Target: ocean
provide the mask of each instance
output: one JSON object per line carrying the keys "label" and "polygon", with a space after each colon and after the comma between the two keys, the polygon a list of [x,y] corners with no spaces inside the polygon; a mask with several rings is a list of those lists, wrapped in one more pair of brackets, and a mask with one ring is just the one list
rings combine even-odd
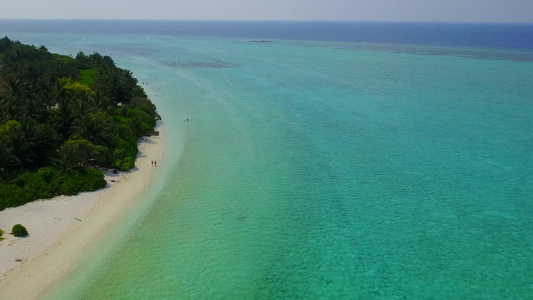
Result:
{"label": "ocean", "polygon": [[48,299],[532,299],[533,291],[533,24],[298,22],[164,21],[40,21],[0,20],[0,35],[26,43],[45,46],[52,52],[75,55],[79,51],[110,55],[120,67],[130,69],[144,85],[162,117],[167,149],[154,182],[143,198],[77,267],[71,275],[48,295]]}

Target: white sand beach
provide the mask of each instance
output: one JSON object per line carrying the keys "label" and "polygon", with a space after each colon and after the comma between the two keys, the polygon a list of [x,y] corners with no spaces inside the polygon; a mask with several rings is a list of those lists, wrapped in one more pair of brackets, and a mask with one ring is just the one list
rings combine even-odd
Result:
{"label": "white sand beach", "polygon": [[[62,196],[52,199],[35,201],[19,207],[6,209],[0,212],[0,227],[4,232],[4,240],[0,242],[0,299],[36,299],[56,284],[71,271],[73,267],[91,247],[98,243],[100,237],[127,212],[129,207],[142,196],[147,189],[157,168],[151,165],[152,158],[160,162],[164,148],[164,141],[162,133],[159,137],[144,137],[139,146],[139,152],[136,162],[136,168],[128,172],[122,172],[118,175],[112,173],[106,174],[107,188],[94,192],[84,193],[74,196]],[[9,234],[13,225],[18,223],[25,225],[30,235],[24,238],[16,238]]]}

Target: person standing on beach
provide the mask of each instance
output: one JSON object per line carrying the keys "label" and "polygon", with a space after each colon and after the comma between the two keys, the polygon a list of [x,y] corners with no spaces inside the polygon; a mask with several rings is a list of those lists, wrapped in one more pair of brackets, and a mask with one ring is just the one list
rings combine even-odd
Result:
{"label": "person standing on beach", "polygon": [[158,161],[154,160],[154,165],[157,166],[157,162]]}

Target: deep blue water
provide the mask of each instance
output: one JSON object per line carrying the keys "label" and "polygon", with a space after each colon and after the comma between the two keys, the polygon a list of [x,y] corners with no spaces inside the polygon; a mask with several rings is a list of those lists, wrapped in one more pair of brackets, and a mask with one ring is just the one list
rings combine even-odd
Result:
{"label": "deep blue water", "polygon": [[263,21],[163,21],[149,20],[143,21],[109,20],[0,20],[0,32],[31,32],[132,34],[209,37],[300,40],[315,41],[380,43],[387,44],[429,45],[455,47],[493,48],[498,49],[533,50],[533,24],[523,23],[417,23],[405,22],[401,23],[391,22],[285,22]]}

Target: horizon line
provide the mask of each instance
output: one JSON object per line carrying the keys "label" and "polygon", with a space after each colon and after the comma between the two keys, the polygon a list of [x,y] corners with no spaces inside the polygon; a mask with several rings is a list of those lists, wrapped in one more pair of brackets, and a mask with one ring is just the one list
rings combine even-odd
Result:
{"label": "horizon line", "polygon": [[107,18],[0,18],[0,21],[181,21],[204,22],[270,22],[274,23],[279,22],[292,22],[296,23],[299,22],[303,23],[307,22],[326,23],[426,23],[456,24],[466,24],[464,23],[473,24],[533,24],[533,21],[528,22],[516,21],[435,21],[397,20],[321,20],[317,19],[299,20],[289,20],[291,19],[284,20],[262,19],[258,20],[242,19],[168,19],[164,18],[158,19],[153,18],[141,19],[137,19],[121,18],[117,19]]}

